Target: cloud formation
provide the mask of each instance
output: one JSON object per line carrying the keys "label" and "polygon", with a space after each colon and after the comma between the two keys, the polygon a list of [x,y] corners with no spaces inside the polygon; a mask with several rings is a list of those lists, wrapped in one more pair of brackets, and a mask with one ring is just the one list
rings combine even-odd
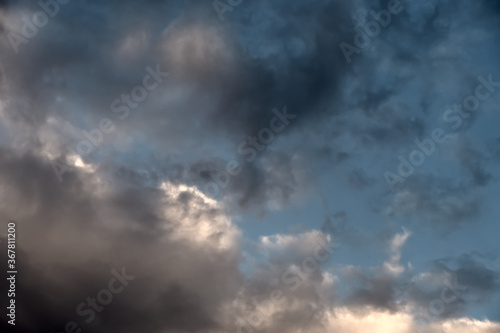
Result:
{"label": "cloud formation", "polygon": [[[83,332],[329,332],[466,332],[491,333],[500,331],[498,314],[500,275],[498,263],[496,189],[499,149],[497,106],[500,96],[494,94],[456,130],[441,116],[455,103],[464,99],[476,87],[479,74],[500,82],[497,37],[499,4],[495,1],[401,1],[402,11],[348,63],[339,44],[352,41],[374,14],[389,7],[388,1],[308,1],[304,0],[244,1],[220,20],[210,1],[151,1],[41,0],[55,15],[47,14],[47,24],[31,27],[46,7],[30,1],[0,1],[0,221],[17,220],[17,260],[19,264],[16,327],[1,320],[2,332],[63,332],[67,322],[75,322]],[[383,171],[398,169],[398,155],[411,154],[417,140],[424,140],[439,125],[451,136],[394,192],[387,188]],[[136,278],[87,324],[77,306],[108,286],[114,271],[123,269]],[[254,158],[241,153],[240,143],[250,143],[266,128],[273,129],[273,139],[261,147],[253,144]],[[214,194],[206,191],[208,183],[217,181],[229,162],[241,170]],[[293,116],[283,131],[274,131],[271,123],[284,108]],[[93,149],[84,155],[78,143],[88,141]],[[29,42],[13,43],[14,34]],[[7,262],[6,251],[1,250],[1,262]]]}

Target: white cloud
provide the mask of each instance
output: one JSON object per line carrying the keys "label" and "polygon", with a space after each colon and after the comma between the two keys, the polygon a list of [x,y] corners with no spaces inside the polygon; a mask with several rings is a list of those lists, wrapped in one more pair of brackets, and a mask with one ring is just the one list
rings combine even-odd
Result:
{"label": "white cloud", "polygon": [[411,234],[410,232],[403,228],[403,233],[395,235],[390,244],[390,260],[385,262],[384,263],[384,267],[385,271],[391,275],[395,276],[399,276],[404,272],[405,268],[404,266],[400,264],[401,253],[401,249],[403,245],[404,245]]}
{"label": "white cloud", "polygon": [[363,332],[378,333],[476,333],[493,333],[500,332],[500,324],[491,322],[487,320],[482,321],[469,318],[450,319],[442,322],[434,323],[428,326],[420,326],[415,322],[415,318],[410,314],[402,312],[393,313],[371,310],[367,312],[357,312],[347,308],[337,308],[326,316],[326,329],[319,332],[365,333]]}
{"label": "white cloud", "polygon": [[[165,225],[166,229],[171,232],[169,236],[177,240],[181,240],[194,243],[200,246],[209,246],[216,249],[227,250],[236,248],[240,232],[231,222],[229,218],[222,213],[222,206],[217,201],[210,198],[193,186],[177,185],[167,182],[163,182],[160,188],[165,192],[165,208],[164,206],[165,219],[174,222]],[[188,200],[186,204],[181,204],[182,199]]]}

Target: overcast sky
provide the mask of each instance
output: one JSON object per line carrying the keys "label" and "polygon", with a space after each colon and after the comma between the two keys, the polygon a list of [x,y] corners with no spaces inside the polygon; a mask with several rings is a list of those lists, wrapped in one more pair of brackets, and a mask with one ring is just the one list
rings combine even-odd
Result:
{"label": "overcast sky", "polygon": [[[1,332],[244,333],[365,333],[500,333],[500,249],[499,236],[500,92],[500,1],[491,0],[275,0],[271,1],[131,0],[4,0],[0,2],[0,234],[2,267],[7,267],[7,222],[17,221],[16,326],[10,325],[2,309]],[[3,281],[0,307],[7,307],[7,285]]]}

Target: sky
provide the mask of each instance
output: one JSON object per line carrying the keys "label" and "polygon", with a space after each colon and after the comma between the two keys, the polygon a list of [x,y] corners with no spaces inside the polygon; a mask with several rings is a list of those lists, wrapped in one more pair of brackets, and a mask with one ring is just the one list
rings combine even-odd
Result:
{"label": "sky", "polygon": [[[500,98],[500,0],[276,0],[272,1],[126,0],[4,0],[0,4],[0,252],[3,274],[0,302],[2,332],[282,333],[500,333],[499,165],[500,161],[499,106]],[[8,273],[10,235],[15,228],[15,274]],[[14,299],[15,310],[7,309]]]}

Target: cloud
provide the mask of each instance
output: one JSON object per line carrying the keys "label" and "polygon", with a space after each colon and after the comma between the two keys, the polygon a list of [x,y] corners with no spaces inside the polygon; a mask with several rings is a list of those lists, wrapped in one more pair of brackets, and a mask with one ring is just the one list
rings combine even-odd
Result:
{"label": "cloud", "polygon": [[[439,226],[443,230],[447,231],[455,227],[464,223],[469,223],[480,214],[481,203],[476,197],[471,195],[474,189],[465,184],[457,184],[452,179],[448,179],[444,177],[437,177],[429,175],[414,176],[407,182],[402,190],[396,193],[392,202],[387,208],[385,212],[389,217],[396,217],[400,216],[409,217],[418,217],[421,224],[427,226],[433,224]],[[430,184],[429,187],[422,184]]]}
{"label": "cloud", "polygon": [[411,234],[410,232],[403,228],[403,234],[397,234],[393,239],[390,244],[390,254],[391,256],[389,261],[384,262],[384,268],[388,274],[398,276],[404,272],[404,266],[401,266],[399,262],[401,258],[401,249]]}
{"label": "cloud", "polygon": [[[457,276],[469,289],[423,332],[498,332],[498,323],[471,318],[477,306],[488,306],[499,291],[499,272],[490,262],[498,259],[470,253],[437,259],[419,270],[403,263],[402,252],[412,234],[404,228],[381,246],[381,232],[366,227],[370,219],[341,207],[367,199],[378,204],[381,220],[407,219],[416,235],[421,227],[449,232],[485,216],[483,195],[494,182],[498,141],[496,129],[484,125],[497,123],[492,110],[499,97],[495,97],[455,135],[459,138],[446,155],[457,167],[453,173],[435,167],[431,160],[393,196],[382,190],[378,172],[436,127],[448,125],[439,119],[446,107],[470,93],[477,76],[497,70],[496,15],[500,7],[496,1],[471,2],[405,1],[403,12],[348,65],[338,45],[355,37],[355,23],[370,18],[369,9],[379,11],[387,4],[376,1],[248,1],[241,4],[221,24],[210,2],[184,1],[72,1],[59,8],[60,12],[15,54],[7,35],[12,31],[22,32],[22,16],[41,10],[36,2],[0,0],[0,221],[18,220],[19,296],[18,331],[31,332],[62,330],[65,323],[75,319],[85,332],[237,332],[239,325],[248,321],[248,313],[265,313],[261,326],[271,332],[422,332],[416,323],[418,307],[427,308],[445,286],[443,280]],[[299,204],[316,209],[315,197],[325,187],[324,201],[335,200],[337,214],[328,214],[319,232],[315,214],[305,210],[311,228],[295,235],[281,233],[272,225],[251,233],[238,223],[249,213],[287,220]],[[88,326],[75,311],[78,304],[107,286],[111,270],[123,267],[137,278]],[[274,110],[285,105],[297,118],[249,164],[238,154],[238,144],[268,126]],[[112,107],[112,102],[143,82],[147,65],[172,74],[122,121]],[[379,261],[353,265],[336,262],[336,253],[305,275],[303,263],[317,251],[318,243],[331,245],[338,241],[350,248],[342,259],[349,262],[351,253],[388,253]],[[117,127],[89,156],[78,156],[73,149],[105,117]],[[201,190],[232,158],[240,162],[242,170],[215,199]],[[283,302],[272,305],[268,302],[275,289],[283,291]],[[68,166],[60,183],[53,169],[56,162]],[[341,187],[340,177],[346,177],[346,191]],[[347,198],[353,188],[356,198]]]}
{"label": "cloud", "polygon": [[487,321],[482,321],[465,318],[456,319],[433,324],[426,327],[421,327],[414,322],[414,318],[410,315],[402,313],[392,314],[385,312],[370,311],[363,313],[358,313],[342,308],[327,318],[330,324],[329,329],[333,331],[340,331],[349,333],[366,332],[364,331],[390,333],[395,332],[412,333],[423,332],[427,333],[450,332],[465,332],[490,333],[494,332],[500,328],[498,324]]}

